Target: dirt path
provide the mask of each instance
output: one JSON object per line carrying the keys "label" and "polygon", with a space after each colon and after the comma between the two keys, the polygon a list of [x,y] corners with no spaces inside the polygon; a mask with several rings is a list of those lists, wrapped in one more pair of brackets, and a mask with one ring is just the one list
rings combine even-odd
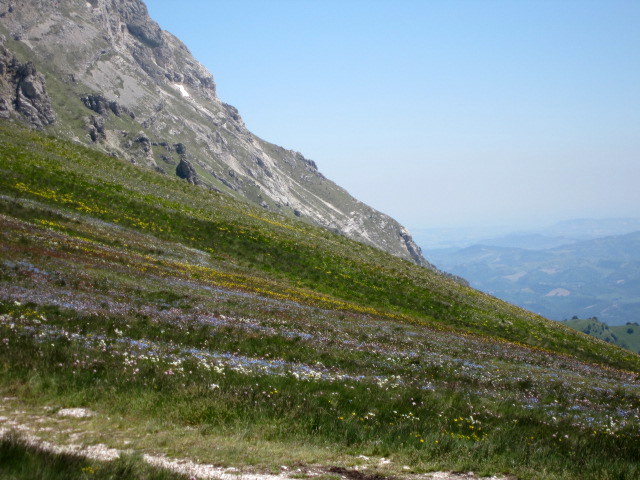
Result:
{"label": "dirt path", "polygon": [[[74,454],[98,461],[112,461],[124,454],[136,453],[134,449],[123,449],[111,448],[104,444],[82,441],[83,437],[88,440],[94,432],[81,430],[82,425],[77,422],[78,419],[87,419],[100,415],[87,409],[77,408],[60,409],[53,415],[38,414],[21,409],[18,400],[12,397],[5,397],[0,404],[0,437],[17,434],[30,445],[52,453]],[[350,468],[313,466],[293,469],[283,466],[279,474],[251,472],[232,467],[226,468],[210,464],[197,462],[187,458],[172,458],[162,455],[143,454],[142,459],[151,465],[185,475],[195,479],[239,480],[290,480],[303,477],[311,478],[328,474],[346,480],[383,480],[390,478],[378,473],[369,473],[363,470],[388,464],[390,460],[383,458],[377,459],[360,456],[369,464]],[[479,477],[471,473],[432,472],[425,474],[408,474],[393,478],[397,480],[506,480],[515,480],[504,477]]]}

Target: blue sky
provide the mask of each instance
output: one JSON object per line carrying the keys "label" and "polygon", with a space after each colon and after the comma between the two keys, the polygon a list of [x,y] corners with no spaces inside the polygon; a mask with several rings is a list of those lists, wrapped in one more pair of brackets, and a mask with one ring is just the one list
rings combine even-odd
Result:
{"label": "blue sky", "polygon": [[223,0],[146,0],[151,16],[164,28],[183,40],[197,59],[214,74],[220,99],[237,107],[250,130],[265,139],[300,152],[317,162],[322,172],[362,200],[413,228],[489,225],[537,226],[568,218],[640,216],[640,1],[491,1]]}

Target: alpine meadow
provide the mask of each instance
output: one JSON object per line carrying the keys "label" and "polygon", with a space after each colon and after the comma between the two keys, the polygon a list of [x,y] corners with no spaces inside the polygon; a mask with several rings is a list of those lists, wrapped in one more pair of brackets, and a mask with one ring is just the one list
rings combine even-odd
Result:
{"label": "alpine meadow", "polygon": [[0,479],[158,479],[201,478],[265,480],[311,479],[328,480],[598,479],[640,479],[640,355],[470,288],[466,281],[430,265],[403,225],[354,198],[319,172],[315,163],[297,152],[274,145],[250,133],[236,109],[218,99],[212,75],[193,58],[183,43],[153,22],[141,0],[0,0],[0,399]]}

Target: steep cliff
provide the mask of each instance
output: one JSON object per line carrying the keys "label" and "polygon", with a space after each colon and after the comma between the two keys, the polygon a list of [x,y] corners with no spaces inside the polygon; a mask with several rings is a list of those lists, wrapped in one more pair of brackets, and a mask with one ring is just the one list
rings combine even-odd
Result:
{"label": "steep cliff", "polygon": [[55,133],[172,175],[176,174],[193,184],[227,193],[289,216],[295,216],[425,266],[429,266],[407,230],[390,217],[360,202],[320,173],[315,163],[299,153],[266,142],[247,130],[237,110],[217,98],[214,77],[194,59],[184,44],[153,21],[141,0],[0,0],[0,32],[4,37],[2,55],[22,68],[3,67],[1,115],[7,117],[13,111],[36,127],[46,127]]}

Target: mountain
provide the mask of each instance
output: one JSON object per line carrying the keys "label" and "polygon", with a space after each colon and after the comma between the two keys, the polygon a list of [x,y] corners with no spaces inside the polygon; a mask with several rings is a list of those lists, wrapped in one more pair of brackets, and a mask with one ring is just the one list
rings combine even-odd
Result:
{"label": "mountain", "polygon": [[587,334],[622,347],[635,352],[640,353],[640,325],[636,322],[628,322],[624,325],[614,326],[610,326],[600,321],[596,318],[582,319],[576,317],[562,322],[566,325]]}
{"label": "mountain", "polygon": [[238,111],[217,98],[214,77],[194,59],[185,45],[151,19],[141,0],[20,0],[0,0],[0,37],[3,45],[0,53],[0,117],[18,118],[47,131],[170,175],[177,175],[191,183],[255,203],[265,209],[305,220],[425,266],[429,266],[407,230],[391,218],[358,201],[320,173],[315,163],[302,155],[262,140],[247,130]]}
{"label": "mountain", "polygon": [[481,226],[483,227],[437,228],[429,228],[411,227],[413,237],[420,246],[426,250],[437,249],[456,248],[460,249],[478,243],[487,238],[511,233],[512,227],[499,227]]}
{"label": "mountain", "polygon": [[604,219],[575,219],[562,221],[550,226],[520,233],[509,233],[499,236],[481,239],[473,243],[478,244],[494,246],[520,248],[530,250],[544,250],[594,239],[622,235],[640,231],[640,218],[606,218]]}
{"label": "mountain", "polygon": [[[640,436],[640,356],[467,287],[449,277],[325,230],[213,191],[194,187],[182,180],[7,121],[0,121],[0,395],[0,471],[15,472],[18,480],[41,477],[15,467],[15,458],[71,453],[97,459],[145,462],[197,478],[235,478],[238,472],[260,472],[265,480],[287,480],[304,477],[420,480],[437,468],[436,478],[461,480],[450,471],[495,474],[497,479],[574,479],[635,478],[637,471],[637,447]],[[80,478],[78,461],[55,457],[59,478]],[[117,467],[98,463],[90,471],[111,472]],[[142,469],[134,463],[117,476]]]}
{"label": "mountain", "polygon": [[432,250],[428,258],[439,267],[470,280],[470,285],[553,319],[560,320],[577,315],[584,318],[594,316],[611,325],[622,324],[640,319],[640,231],[626,234],[611,236],[573,243],[553,248],[532,250],[483,245],[476,245],[462,249]]}

